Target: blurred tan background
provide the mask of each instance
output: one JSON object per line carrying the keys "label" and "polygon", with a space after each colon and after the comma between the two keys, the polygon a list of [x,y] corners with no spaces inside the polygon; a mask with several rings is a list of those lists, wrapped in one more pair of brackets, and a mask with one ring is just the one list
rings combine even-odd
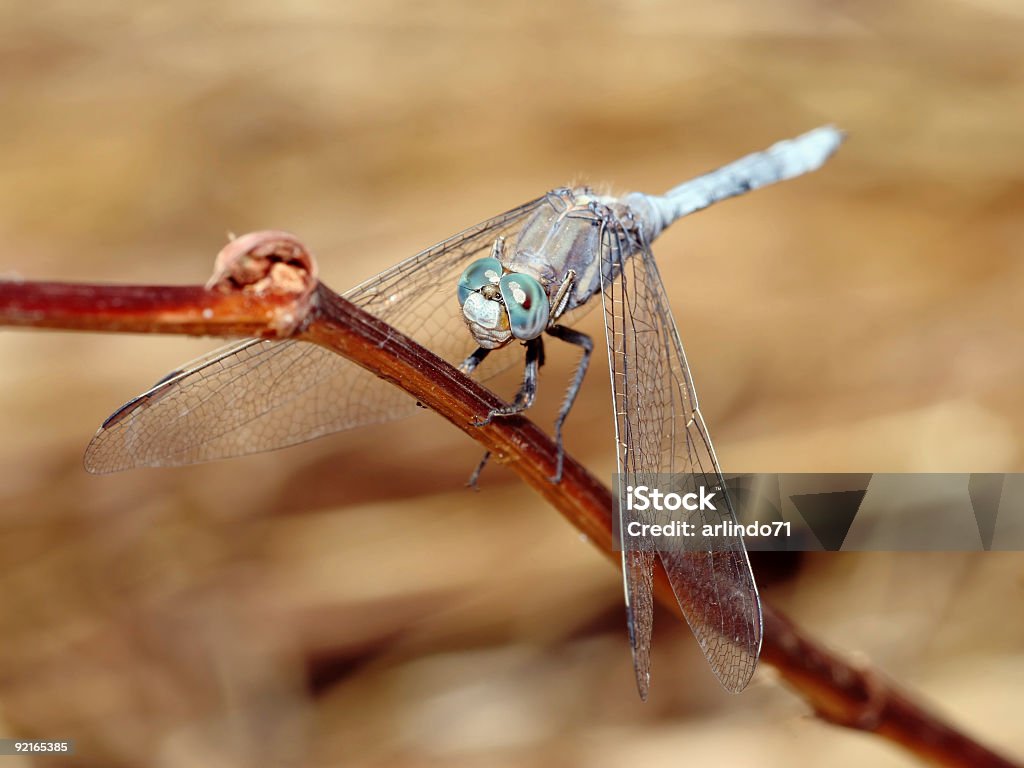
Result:
{"label": "blurred tan background", "polygon": [[[1023,470],[1024,182],[1024,11],[1011,0],[869,2],[406,3],[185,3],[170,4],[35,2],[0,7],[0,274],[33,279],[159,283],[202,283],[227,233],[275,227],[297,232],[318,253],[323,279],[340,290],[465,227],[564,183],[579,181],[654,192],[773,142],[830,121],[849,131],[849,141],[824,171],[717,207],[673,227],[655,245],[722,465],[729,471],[1019,471]],[[879,740],[821,725],[765,668],[741,697],[720,691],[687,630],[662,614],[655,635],[652,699],[641,705],[633,688],[618,572],[507,470],[489,467],[476,494],[461,487],[479,456],[472,441],[433,415],[336,436],[277,453],[182,469],[87,477],[79,460],[91,433],[116,406],[217,341],[0,331],[0,734],[78,740],[78,766],[613,766],[624,765],[835,766],[916,764]],[[918,690],[943,714],[1006,752],[1024,755],[1020,718],[1024,680],[1024,561],[1018,553],[759,558],[755,564],[766,597],[823,639]],[[606,370],[600,356],[566,432],[569,450],[601,477],[614,471]],[[576,354],[552,346],[535,417],[549,425]],[[583,327],[601,334],[595,312]]]}

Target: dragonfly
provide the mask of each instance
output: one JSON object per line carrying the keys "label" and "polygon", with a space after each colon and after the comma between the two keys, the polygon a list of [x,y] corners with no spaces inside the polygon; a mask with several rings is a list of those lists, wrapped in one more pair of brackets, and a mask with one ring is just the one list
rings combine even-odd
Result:
{"label": "dragonfly", "polygon": [[[559,459],[553,482],[561,481],[563,426],[583,382],[594,347],[591,337],[569,326],[569,321],[599,303],[603,306],[620,477],[686,473],[705,479],[709,486],[725,487],[664,285],[651,251],[651,243],[670,224],[709,205],[819,168],[839,146],[844,134],[828,125],[774,145],[684,183],[662,195],[631,193],[621,197],[598,194],[586,187],[557,189],[449,238],[401,262],[345,293],[345,297],[468,373],[488,379],[516,358],[492,353],[520,345],[526,348],[522,384],[511,403],[492,411],[486,421],[523,412],[534,403],[546,337],[579,347],[580,359],[554,425]],[[85,449],[85,469],[97,474],[139,467],[177,466],[281,448],[357,426],[381,423],[417,412],[417,403],[406,394],[332,352],[308,342],[249,339],[233,343],[181,367],[111,414]],[[622,565],[628,630],[638,691],[646,699],[649,688],[655,557],[659,558],[681,608],[714,674],[727,691],[741,692],[754,674],[762,642],[761,601],[741,535],[731,538],[688,537],[681,551],[653,551],[648,547],[622,547]],[[699,513],[705,523],[735,522],[735,511],[726,494],[725,503]]]}

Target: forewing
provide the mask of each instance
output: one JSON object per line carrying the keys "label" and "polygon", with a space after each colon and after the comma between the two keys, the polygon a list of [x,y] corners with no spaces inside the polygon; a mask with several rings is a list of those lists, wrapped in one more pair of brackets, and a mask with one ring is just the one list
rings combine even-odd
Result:
{"label": "forewing", "polygon": [[[140,466],[177,466],[275,449],[352,427],[395,419],[416,412],[415,403],[407,394],[330,351],[306,342],[250,339],[229,344],[171,373],[148,391],[121,407],[103,424],[86,449],[85,467],[93,473],[107,473]],[[347,292],[345,297],[456,365],[476,348],[463,322],[456,297],[457,281],[468,260],[487,254],[497,236],[513,234],[549,197],[543,197],[470,228],[400,263]]]}
{"label": "forewing", "polygon": [[[721,488],[725,503],[717,503],[718,510],[692,512],[689,521],[697,524],[695,536],[682,538],[685,549],[658,552],[678,602],[713,671],[728,691],[743,690],[754,671],[761,644],[761,615],[758,594],[742,538],[701,536],[703,525],[735,521],[735,517],[695,395],[692,379],[660,276],[648,247],[627,236],[618,222],[607,224],[601,253],[605,265],[602,289],[605,309],[618,444],[619,476],[639,482],[654,475],[693,475],[688,484]],[[653,608],[652,589],[653,543],[641,542],[641,551],[623,551],[623,567],[629,628],[640,695],[645,696],[649,680],[649,653]],[[637,251],[631,259],[622,257],[630,251]]]}

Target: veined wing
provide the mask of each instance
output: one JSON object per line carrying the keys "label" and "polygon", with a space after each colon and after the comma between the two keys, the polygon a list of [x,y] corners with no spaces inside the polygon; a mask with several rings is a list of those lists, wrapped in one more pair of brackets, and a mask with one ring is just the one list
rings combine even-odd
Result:
{"label": "veined wing", "polygon": [[638,687],[643,698],[649,687],[649,652],[653,614],[652,573],[655,554],[660,557],[682,611],[718,679],[729,692],[741,691],[752,676],[760,650],[762,623],[759,598],[742,537],[707,537],[700,535],[704,523],[730,522],[736,520],[697,401],[686,359],[657,267],[647,245],[626,233],[620,222],[609,220],[602,240],[603,278],[602,287],[616,421],[618,470],[624,482],[657,474],[687,477],[691,486],[721,487],[725,502],[717,511],[690,512],[689,521],[697,524],[695,536],[681,538],[686,550],[656,552],[650,542],[642,542],[639,551],[622,551],[628,623]]}
{"label": "veined wing", "polygon": [[[142,466],[177,466],[281,448],[352,427],[400,418],[417,410],[410,396],[325,348],[305,342],[249,339],[227,345],[171,373],[146,392],[121,407],[103,423],[85,451],[85,468],[94,473],[107,473]],[[463,322],[456,298],[457,281],[468,260],[489,251],[496,237],[515,232],[540,206],[557,203],[557,195],[549,194],[466,230],[398,264],[348,291],[344,296],[451,362],[458,364],[476,347]]]}

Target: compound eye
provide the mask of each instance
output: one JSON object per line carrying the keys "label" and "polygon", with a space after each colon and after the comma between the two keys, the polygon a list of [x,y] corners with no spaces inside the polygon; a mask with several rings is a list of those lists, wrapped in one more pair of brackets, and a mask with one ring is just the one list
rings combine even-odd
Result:
{"label": "compound eye", "polygon": [[550,308],[548,298],[540,283],[530,275],[518,273],[509,273],[500,278],[500,290],[509,318],[512,335],[521,340],[528,340],[538,337],[547,326]]}
{"label": "compound eye", "polygon": [[458,284],[458,298],[460,306],[464,305],[468,296],[489,284],[498,284],[503,270],[500,262],[495,258],[487,257],[473,262],[463,271]]}

